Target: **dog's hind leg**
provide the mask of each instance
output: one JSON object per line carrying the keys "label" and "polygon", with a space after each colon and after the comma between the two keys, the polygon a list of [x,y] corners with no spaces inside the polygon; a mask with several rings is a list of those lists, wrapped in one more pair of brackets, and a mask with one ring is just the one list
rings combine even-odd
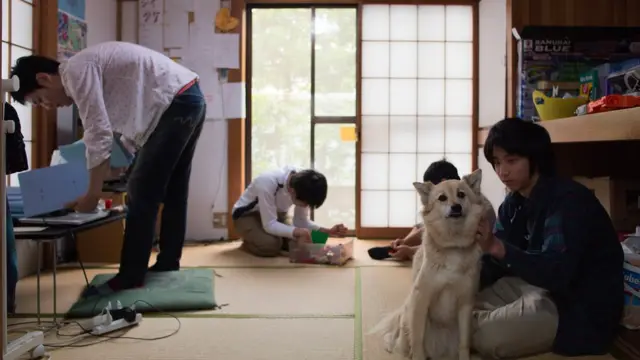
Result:
{"label": "dog's hind leg", "polygon": [[460,305],[458,312],[459,346],[458,344],[459,360],[470,360],[470,349],[471,327],[471,320],[472,316],[473,302],[470,301]]}

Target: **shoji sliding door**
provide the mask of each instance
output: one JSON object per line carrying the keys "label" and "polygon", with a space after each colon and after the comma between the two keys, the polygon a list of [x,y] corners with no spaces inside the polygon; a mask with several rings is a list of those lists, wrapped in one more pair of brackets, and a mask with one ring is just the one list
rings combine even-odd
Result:
{"label": "shoji sliding door", "polygon": [[418,221],[418,197],[412,185],[413,181],[422,181],[423,173],[431,162],[444,158],[456,165],[461,174],[470,173],[472,166],[472,134],[474,110],[473,62],[474,10],[472,6],[406,5],[362,5],[360,93],[359,214],[358,237],[379,238],[399,236]]}

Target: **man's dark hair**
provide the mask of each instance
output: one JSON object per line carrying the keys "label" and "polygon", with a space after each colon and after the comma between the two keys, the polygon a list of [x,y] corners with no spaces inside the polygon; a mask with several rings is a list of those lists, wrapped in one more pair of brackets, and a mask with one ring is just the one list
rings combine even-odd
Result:
{"label": "man's dark hair", "polygon": [[484,155],[487,161],[495,167],[493,155],[494,148],[498,147],[503,149],[509,154],[522,156],[529,160],[530,168],[530,175],[532,175],[537,171],[540,175],[549,176],[556,174],[555,162],[550,135],[544,127],[532,122],[525,121],[519,118],[505,118],[492,126],[486,139],[484,146]]}
{"label": "man's dark hair", "polygon": [[44,73],[57,75],[58,73],[60,63],[53,59],[47,57],[36,55],[30,55],[28,56],[20,57],[16,62],[11,71],[11,76],[17,76],[20,81],[20,86],[18,91],[12,92],[10,93],[15,102],[25,105],[25,97],[37,89],[41,88],[36,79],[36,74],[40,73]]}
{"label": "man's dark hair", "polygon": [[437,184],[444,180],[460,180],[457,168],[452,164],[445,159],[444,159],[434,162],[428,167],[423,176],[423,182],[430,182],[434,184]]}
{"label": "man's dark hair", "polygon": [[327,181],[324,175],[312,169],[308,169],[306,170],[298,171],[291,176],[290,187],[295,191],[296,199],[306,204],[312,208],[319,208],[324,202],[326,198],[328,186]]}

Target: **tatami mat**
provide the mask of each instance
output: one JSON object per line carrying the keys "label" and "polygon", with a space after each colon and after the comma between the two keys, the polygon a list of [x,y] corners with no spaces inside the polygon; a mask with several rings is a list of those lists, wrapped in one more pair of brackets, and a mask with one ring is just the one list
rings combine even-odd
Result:
{"label": "tatami mat", "polygon": [[[300,264],[290,263],[288,257],[263,258],[255,257],[240,249],[241,241],[216,243],[203,245],[191,244],[185,247],[183,251],[183,258],[181,264],[184,267],[240,267],[244,268],[251,267],[319,267],[319,265]],[[377,246],[389,246],[389,240],[354,240],[354,259],[350,260],[344,267],[381,266],[403,266],[407,264],[392,260],[377,261],[370,258],[367,252],[369,248]],[[118,267],[118,264],[85,264],[89,266]],[[156,253],[153,253],[150,262],[150,266],[155,262]],[[330,241],[337,241],[337,239],[330,239]]]}
{"label": "tatami mat", "polygon": [[[290,264],[287,258],[255,258],[239,250],[239,242],[184,248],[183,267],[212,267],[219,276],[214,277],[215,298],[224,308],[214,311],[179,314],[182,327],[177,335],[152,342],[140,340],[114,340],[87,347],[56,350],[51,354],[56,358],[91,360],[132,359],[190,359],[194,360],[215,358],[238,359],[378,360],[402,360],[401,356],[388,354],[383,348],[380,336],[367,333],[386,314],[402,304],[411,286],[411,270],[407,263],[371,260],[366,252],[369,247],[387,245],[388,241],[363,241],[356,241],[356,260],[344,267],[319,266]],[[60,270],[57,281],[58,293],[58,313],[62,314],[70,308],[86,285],[81,269]],[[162,336],[172,332],[177,326],[176,319],[146,316],[141,325],[129,332],[128,336],[145,338]],[[36,277],[19,280],[17,300],[19,314],[34,314],[36,310]],[[53,311],[52,281],[50,272],[41,277],[41,312],[49,316]],[[91,269],[87,271],[89,279],[99,273],[116,272],[115,267],[104,269]],[[550,354],[527,358],[527,360],[559,360],[564,358]],[[611,355],[599,357],[589,357],[585,360],[615,360]],[[56,342],[63,341],[50,334],[47,341]],[[11,319],[10,322],[22,322],[26,319]],[[356,323],[362,329],[354,329]]]}
{"label": "tatami mat", "polygon": [[[226,305],[220,310],[206,312],[216,314],[231,314],[334,316],[353,315],[355,300],[355,268],[303,268],[297,269],[241,268],[223,268],[215,270],[214,285],[215,298],[219,305]],[[60,315],[69,310],[85,287],[85,279],[81,270],[65,270],[58,273],[57,280],[57,310]],[[36,281],[33,276],[19,281],[17,292],[17,314],[35,314],[37,310]],[[47,314],[53,313],[53,284],[51,273],[46,273],[41,276],[41,312]],[[115,272],[115,269],[88,269],[87,274],[90,281],[96,274]]]}
{"label": "tatami mat", "polygon": [[[253,256],[240,249],[241,241],[235,241],[226,243],[196,246],[189,246],[184,249],[184,259],[181,266],[186,266],[199,267],[203,266],[220,267],[318,267],[318,265],[298,264],[290,263],[288,257],[266,258],[261,258]],[[375,246],[384,246],[388,245],[389,241],[381,241],[355,240],[354,253],[354,259],[350,260],[345,266],[347,267],[368,266],[402,266],[402,263],[395,261],[377,261],[370,258],[367,252],[368,249]]]}
{"label": "tatami mat", "polygon": [[368,334],[369,331],[389,312],[394,310],[403,303],[407,295],[411,285],[411,269],[408,267],[368,267],[360,269],[361,295],[362,338],[363,342],[363,360],[402,360],[403,356],[387,353],[384,348],[381,337],[376,334]]}
{"label": "tatami mat", "polygon": [[229,304],[214,312],[232,314],[285,315],[317,315],[322,316],[353,315],[355,302],[355,269],[349,268],[331,268],[269,269],[265,268],[251,269],[234,269],[229,268],[216,270],[222,277],[216,279],[216,299],[221,304]]}
{"label": "tatami mat", "polygon": [[[77,269],[64,269],[57,272],[56,280],[57,298],[57,314],[63,314],[69,310],[78,298],[86,286],[85,278],[81,270]],[[35,314],[37,311],[37,282],[36,276],[30,276],[19,281],[17,285],[16,296],[16,310],[17,314]],[[53,280],[51,272],[41,274],[40,282],[40,299],[41,313],[50,314],[54,313],[53,300]],[[116,272],[116,269],[88,269],[87,274],[89,282],[96,274]]]}
{"label": "tatami mat", "polygon": [[[202,360],[220,359],[231,360],[237,359],[266,360],[283,359],[330,360],[354,360],[354,323],[352,319],[205,319],[182,318],[180,322],[181,328],[176,334],[165,339],[153,341],[126,339],[114,339],[98,344],[80,348],[62,348],[51,352],[52,358],[71,360],[123,360],[127,359],[146,360],[158,360],[179,359]],[[124,336],[146,339],[169,335],[177,329],[178,323],[173,318],[145,318],[140,325],[129,330]],[[46,338],[47,343],[60,344],[68,339],[58,338],[53,331]],[[75,325],[60,331],[72,335],[79,330]],[[89,338],[85,343],[103,341],[105,338]]]}

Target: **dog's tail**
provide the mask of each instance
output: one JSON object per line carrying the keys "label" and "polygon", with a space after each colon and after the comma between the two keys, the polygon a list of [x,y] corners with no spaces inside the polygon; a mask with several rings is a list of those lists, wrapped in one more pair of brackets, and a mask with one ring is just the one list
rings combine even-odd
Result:
{"label": "dog's tail", "polygon": [[378,334],[384,334],[396,332],[400,331],[401,326],[400,325],[403,308],[401,307],[387,314],[370,330],[366,333],[367,335]]}

